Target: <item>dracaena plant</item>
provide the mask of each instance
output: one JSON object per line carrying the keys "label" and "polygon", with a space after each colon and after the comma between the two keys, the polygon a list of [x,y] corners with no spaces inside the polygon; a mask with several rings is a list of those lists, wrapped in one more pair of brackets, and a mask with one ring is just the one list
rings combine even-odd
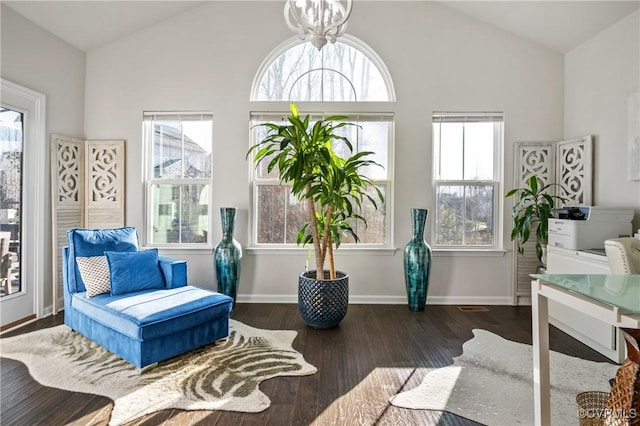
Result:
{"label": "dracaena plant", "polygon": [[513,224],[513,229],[511,233],[511,240],[517,242],[517,248],[520,255],[524,254],[524,245],[530,239],[533,228],[535,229],[536,245],[535,243],[536,254],[539,260],[542,260],[543,254],[543,248],[548,242],[548,219],[553,218],[553,210],[559,204],[568,200],[561,196],[550,194],[550,188],[561,185],[554,183],[543,185],[542,181],[534,174],[526,182],[526,186],[510,190],[504,197],[510,197],[514,196],[516,200],[512,210]]}
{"label": "dracaena plant", "polygon": [[345,121],[346,116],[332,116],[312,123],[309,115],[301,118],[297,107],[293,102],[290,106],[291,113],[286,123],[265,123],[257,125],[268,128],[266,137],[251,147],[246,156],[253,154],[253,161],[258,164],[266,160],[268,173],[276,169],[281,183],[292,185],[292,194],[307,205],[307,220],[298,232],[297,241],[298,245],[313,244],[317,279],[324,279],[325,261],[328,262],[329,279],[335,278],[333,250],[341,245],[342,235],[349,234],[357,243],[359,239],[352,225],[356,221],[362,221],[366,227],[366,221],[359,213],[365,200],[369,200],[375,208],[384,201],[383,195],[370,178],[362,173],[363,168],[370,166],[381,166],[368,157],[375,153],[368,151],[359,152],[343,158],[334,151],[334,144],[342,144],[353,154],[353,147],[349,139],[339,133],[339,129],[357,125]]}

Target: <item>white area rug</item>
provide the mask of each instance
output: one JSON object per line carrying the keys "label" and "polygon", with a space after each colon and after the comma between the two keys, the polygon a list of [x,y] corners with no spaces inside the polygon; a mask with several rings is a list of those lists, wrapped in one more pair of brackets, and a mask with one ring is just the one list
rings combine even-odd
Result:
{"label": "white area rug", "polygon": [[318,370],[306,362],[301,354],[291,347],[298,332],[287,330],[264,330],[251,327],[231,319],[229,339],[216,345],[210,345],[158,364],[156,367],[140,370],[63,325],[0,340],[0,356],[21,361],[27,365],[33,378],[43,385],[72,391],[103,395],[115,401],[109,424],[117,425],[159,410],[172,408],[192,410],[220,410],[250,412],[261,412],[270,406],[270,399],[257,388],[262,381],[279,376],[297,376],[313,374]]}
{"label": "white area rug", "polygon": [[[454,358],[454,365],[429,371],[418,387],[394,396],[390,400],[392,405],[405,408],[447,411],[484,424],[493,426],[534,425],[533,386],[533,364],[532,346],[510,341],[484,330],[474,329],[474,338],[464,343],[462,355]],[[610,391],[608,380],[615,376],[618,365],[588,361],[551,351],[550,356],[552,425],[577,425],[579,421],[577,413],[576,394],[591,390]]]}

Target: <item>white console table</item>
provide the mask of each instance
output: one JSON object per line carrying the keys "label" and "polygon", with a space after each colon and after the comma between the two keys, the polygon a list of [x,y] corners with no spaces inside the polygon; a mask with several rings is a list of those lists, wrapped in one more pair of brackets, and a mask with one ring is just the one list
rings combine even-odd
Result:
{"label": "white console table", "polygon": [[[549,304],[549,322],[556,327],[617,363],[623,363],[625,356],[625,347],[622,332],[617,328],[591,315],[587,312],[577,310],[551,300]],[[603,249],[601,253],[573,250],[548,245],[547,252],[547,274],[610,274],[610,267]]]}
{"label": "white console table", "polygon": [[636,329],[640,329],[640,275],[566,275],[562,274],[550,275],[534,275],[532,283],[533,371],[534,401],[534,417],[536,425],[550,425],[549,337],[548,302],[552,300],[589,315],[612,326]]}

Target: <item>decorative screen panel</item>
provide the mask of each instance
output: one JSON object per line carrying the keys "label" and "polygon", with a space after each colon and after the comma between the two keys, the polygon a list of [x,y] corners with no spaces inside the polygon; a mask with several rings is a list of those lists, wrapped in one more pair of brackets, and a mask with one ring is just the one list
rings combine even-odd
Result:
{"label": "decorative screen panel", "polygon": [[124,187],[125,173],[124,164],[125,160],[124,141],[88,141],[86,145],[86,199],[85,226],[89,228],[110,228],[124,226]]}
{"label": "decorative screen panel", "polygon": [[526,185],[526,181],[533,175],[536,175],[545,185],[553,181],[555,176],[555,148],[553,143],[546,143],[525,142],[521,143],[516,143],[516,156],[515,161],[516,169],[515,178],[517,187],[522,187]]}
{"label": "decorative screen panel", "polygon": [[66,231],[71,228],[82,226],[84,214],[84,141],[66,136],[56,135],[50,135],[51,149],[51,161],[52,211],[53,269],[52,273],[53,281],[53,312],[57,313],[58,307],[63,305],[59,301],[63,295],[63,287],[62,270],[60,260],[61,248],[67,245]]}
{"label": "decorative screen panel", "polygon": [[66,206],[74,208],[81,208],[84,188],[83,183],[83,154],[84,156],[83,141],[58,136],[54,136],[53,142],[55,143],[53,154],[57,173],[57,199],[58,207]]}
{"label": "decorative screen panel", "polygon": [[[555,177],[555,159],[556,147],[554,142],[520,142],[515,144],[515,171],[514,175],[515,187],[526,187],[526,181],[535,174],[545,185],[554,181]],[[529,274],[535,273],[541,264],[535,253],[535,239],[531,239],[525,244],[524,255],[520,255],[517,251],[516,241],[513,242],[513,251],[514,255],[513,264],[514,271],[513,280],[514,286],[513,293],[515,305],[519,299],[531,297],[531,279]]]}
{"label": "decorative screen panel", "polygon": [[53,312],[57,313],[63,305],[63,284],[61,262],[61,250],[67,243],[66,230],[79,227],[94,228],[108,228],[124,226],[124,183],[125,148],[124,141],[86,141],[70,137],[52,134],[50,138],[51,148],[52,223],[53,291]]}
{"label": "decorative screen panel", "polygon": [[[559,195],[569,199],[564,205],[592,205],[592,135],[581,138],[557,142],[521,142],[515,144],[515,171],[514,175],[515,187],[524,187],[529,176],[536,175],[544,185],[555,182],[562,186],[554,186],[555,195]],[[535,254],[535,243],[530,240],[525,246],[525,255],[519,255],[514,241],[513,248],[514,258],[513,293],[515,305],[521,297],[530,297],[531,287],[529,273],[535,273],[540,264]]]}
{"label": "decorative screen panel", "polygon": [[592,201],[592,136],[586,136],[582,138],[563,141],[557,143],[557,160],[556,164],[557,182],[563,187],[558,187],[558,195],[569,199],[564,205],[573,206],[579,205],[584,206],[590,206]]}

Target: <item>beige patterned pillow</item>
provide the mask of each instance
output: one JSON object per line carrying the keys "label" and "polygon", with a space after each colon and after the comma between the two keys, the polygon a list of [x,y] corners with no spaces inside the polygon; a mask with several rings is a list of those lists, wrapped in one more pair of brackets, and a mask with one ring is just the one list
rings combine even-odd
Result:
{"label": "beige patterned pillow", "polygon": [[86,288],[86,297],[92,297],[101,294],[110,292],[110,274],[108,262],[106,256],[95,256],[91,257],[76,257],[76,260],[81,276]]}

